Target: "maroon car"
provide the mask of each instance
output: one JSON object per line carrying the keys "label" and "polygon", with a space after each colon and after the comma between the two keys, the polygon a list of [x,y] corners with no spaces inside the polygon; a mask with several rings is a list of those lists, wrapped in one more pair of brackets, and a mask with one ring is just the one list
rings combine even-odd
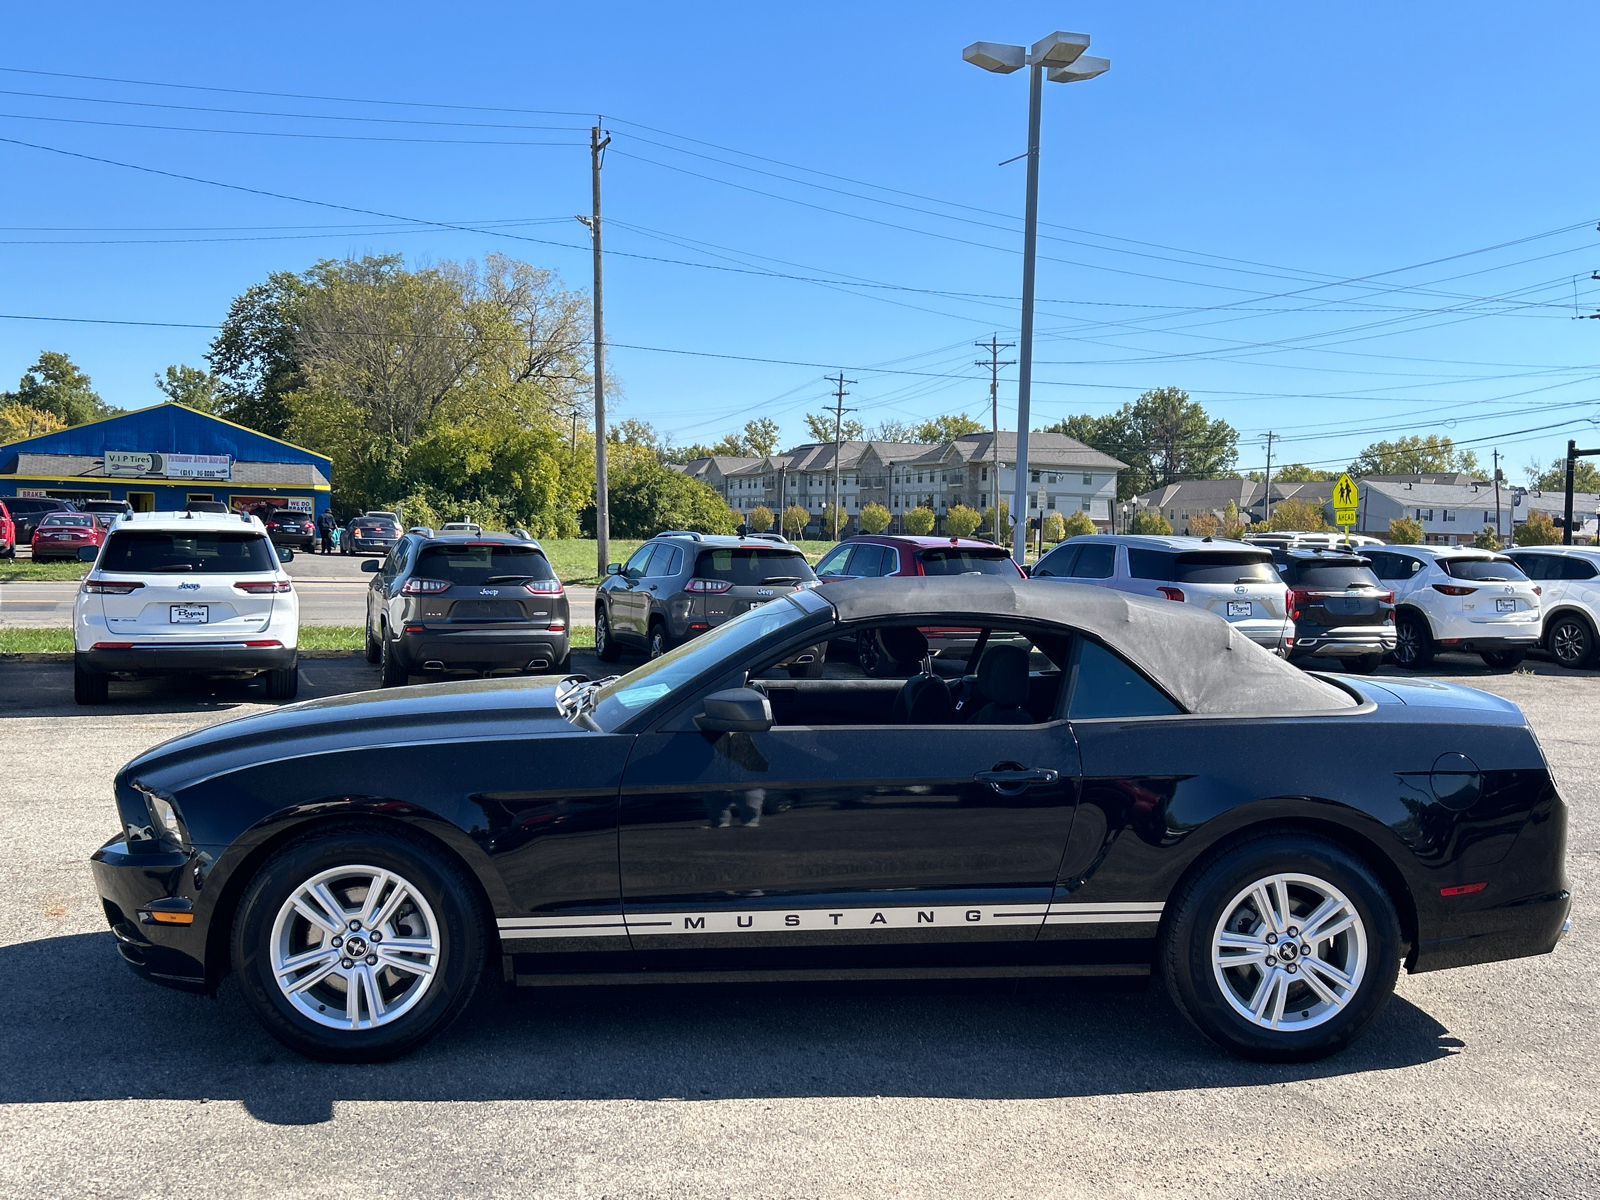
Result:
{"label": "maroon car", "polygon": [[106,530],[96,519],[95,513],[54,513],[44,518],[34,532],[31,544],[33,561],[41,562],[57,559],[76,561],[82,549],[100,547],[105,540]]}
{"label": "maroon car", "polygon": [[[981,540],[946,537],[876,534],[849,538],[824,555],[815,569],[820,585],[856,578],[936,576],[976,574],[1027,578],[1005,547]],[[860,667],[872,677],[890,677],[915,673],[920,664],[907,662],[875,634],[867,641],[856,640],[855,653]],[[970,655],[972,645],[979,634],[977,629],[923,628],[931,657],[937,658],[942,651],[951,650],[953,656]],[[836,660],[845,647],[830,648],[829,660]]]}

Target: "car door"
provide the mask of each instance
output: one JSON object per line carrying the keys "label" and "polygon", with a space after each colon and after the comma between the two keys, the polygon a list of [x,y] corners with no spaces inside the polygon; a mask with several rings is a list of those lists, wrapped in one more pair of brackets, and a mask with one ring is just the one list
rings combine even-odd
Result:
{"label": "car door", "polygon": [[1075,562],[1081,548],[1081,544],[1069,541],[1049,552],[1034,565],[1028,574],[1033,578],[1049,578],[1068,577],[1072,575]]}
{"label": "car door", "polygon": [[389,605],[396,581],[404,567],[409,540],[402,538],[384,559],[378,573],[374,575],[368,591],[368,623],[375,637],[384,636],[391,616]]}
{"label": "car door", "polygon": [[1069,570],[1068,577],[1074,582],[1104,587],[1110,586],[1115,570],[1117,545],[1113,543],[1088,542],[1083,544]]}
{"label": "car door", "polygon": [[[644,968],[663,971],[822,969],[982,968],[1029,961],[1051,897],[1076,798],[1078,748],[1064,719],[1026,725],[823,724],[833,706],[806,708],[808,724],[778,724],[762,732],[707,734],[682,716],[640,736],[623,779],[619,837],[621,884],[630,932]],[[861,679],[850,688],[882,691],[879,710],[886,711],[903,680]],[[843,680],[801,679],[773,684],[798,689],[840,687]],[[682,712],[701,711],[700,697]]]}
{"label": "car door", "polygon": [[648,602],[645,580],[651,558],[662,546],[656,543],[645,543],[629,559],[613,590],[609,592],[609,612],[613,635],[626,642],[639,643],[644,641]]}

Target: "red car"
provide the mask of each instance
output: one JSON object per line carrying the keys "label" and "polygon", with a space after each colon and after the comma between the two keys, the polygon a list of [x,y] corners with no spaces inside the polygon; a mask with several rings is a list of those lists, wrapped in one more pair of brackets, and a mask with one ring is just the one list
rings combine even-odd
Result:
{"label": "red car", "polygon": [[[882,534],[857,536],[846,540],[824,555],[816,569],[819,583],[866,577],[904,577],[979,574],[1026,578],[1026,574],[1013,561],[1007,548],[988,542],[962,538]],[[855,652],[858,663],[867,674],[876,677],[902,676],[920,669],[918,664],[906,662],[875,633],[869,642],[856,641]],[[946,648],[964,663],[971,658],[971,648],[980,631],[973,629],[923,628],[929,652],[934,659]],[[829,659],[836,659],[845,647],[830,648]]]}
{"label": "red car", "polygon": [[96,519],[93,513],[53,513],[45,518],[35,530],[32,541],[32,555],[35,563],[56,559],[76,561],[83,548],[99,548],[105,540],[106,530]]}
{"label": "red car", "polygon": [[16,540],[17,534],[16,525],[5,502],[0,500],[0,557],[9,558],[14,558],[16,549]]}

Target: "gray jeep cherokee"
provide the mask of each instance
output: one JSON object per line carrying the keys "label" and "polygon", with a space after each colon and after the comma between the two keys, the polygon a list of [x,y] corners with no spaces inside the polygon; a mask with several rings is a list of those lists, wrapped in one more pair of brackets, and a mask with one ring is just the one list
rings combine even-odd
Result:
{"label": "gray jeep cherokee", "polygon": [[651,658],[778,595],[816,586],[816,576],[799,547],[776,535],[723,536],[671,530],[646,541],[624,564],[612,563],[596,594],[595,648],[598,659],[614,663],[625,649],[645,651]]}

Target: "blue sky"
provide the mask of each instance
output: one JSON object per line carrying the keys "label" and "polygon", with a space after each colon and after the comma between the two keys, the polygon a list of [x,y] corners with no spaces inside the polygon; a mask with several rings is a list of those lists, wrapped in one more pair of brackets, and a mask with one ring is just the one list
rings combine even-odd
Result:
{"label": "blue sky", "polygon": [[[708,441],[764,413],[797,442],[838,366],[857,382],[848,401],[867,423],[987,409],[987,384],[970,343],[993,332],[1014,342],[1024,164],[996,165],[1025,148],[1026,76],[989,76],[959,59],[971,40],[1028,42],[1056,28],[1086,32],[1114,66],[1106,77],[1045,92],[1035,424],[1112,408],[1152,386],[1179,385],[1242,431],[1241,469],[1261,466],[1263,432],[1284,437],[1276,458],[1340,465],[1372,439],[1437,431],[1507,456],[1513,480],[1530,457],[1555,458],[1569,435],[1592,441],[1600,387],[1600,322],[1572,318],[1600,309],[1600,160],[1594,155],[1592,50],[1600,41],[1600,8],[1590,4],[910,4],[805,5],[362,5],[13,7],[0,70],[0,137],[390,217],[251,194],[0,141],[0,314],[214,325],[232,296],[276,269],[301,269],[322,256],[401,251],[413,260],[478,257],[495,248],[558,269],[569,284],[586,287],[587,129],[599,111],[615,141],[606,162],[607,324],[623,415],[649,420],[679,441]],[[202,363],[208,329],[0,319],[0,386],[9,386],[44,348],[70,352],[113,404],[157,402],[152,376],[170,362]],[[1002,422],[1016,394],[1011,371],[1002,387]]]}

